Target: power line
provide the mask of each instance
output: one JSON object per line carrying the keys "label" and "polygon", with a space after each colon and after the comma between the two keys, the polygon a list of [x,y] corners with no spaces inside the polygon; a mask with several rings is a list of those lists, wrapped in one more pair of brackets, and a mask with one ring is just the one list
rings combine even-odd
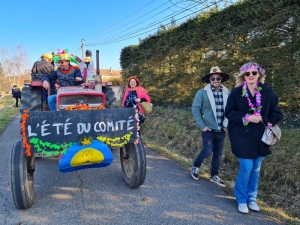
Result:
{"label": "power line", "polygon": [[85,40],[88,39],[92,39],[99,36],[99,35],[97,34],[102,33],[107,30],[113,27],[121,22],[125,21],[126,19],[131,17],[133,15],[139,12],[143,9],[151,4],[157,0],[153,0],[149,2],[145,5],[133,12],[126,17],[118,21],[112,25],[111,25],[103,30],[98,32],[95,34],[85,38]]}
{"label": "power line", "polygon": [[[146,14],[145,14],[142,16],[135,19],[137,20],[131,21],[128,23],[113,30],[109,32],[105,33],[106,34],[107,34],[119,29],[120,28],[124,28],[124,26],[125,26],[132,23],[133,22],[134,22],[139,19],[145,16],[159,8],[166,4],[168,4],[168,2],[166,2],[166,3],[158,7],[151,11]],[[174,6],[171,6],[163,10],[149,18],[144,20],[143,21],[123,30],[118,33],[120,33],[127,30],[133,28],[131,27],[135,27],[135,26],[140,24],[146,21],[167,10],[172,7]]]}
{"label": "power line", "polygon": [[[126,40],[133,37],[139,36],[139,35],[147,33],[154,30],[157,30],[157,28],[149,30],[143,33],[127,38],[126,37],[134,33],[138,32],[142,30],[149,29],[149,28],[159,24],[164,21],[169,19],[173,17],[183,13],[188,10],[189,10],[194,7],[198,3],[193,3],[195,4],[191,6],[193,7],[187,8],[186,6],[185,10],[182,11],[176,14],[177,13],[172,13],[171,15],[164,17],[165,19],[154,22],[150,24],[145,27],[140,28],[134,31],[128,33],[122,36],[117,37],[112,39],[110,38],[105,39],[102,41],[95,42],[90,44],[85,45],[88,46],[94,46],[101,45],[109,43],[115,43],[119,41],[117,40],[123,41],[121,40]],[[194,13],[194,12],[192,13],[187,15],[183,17],[178,19],[179,20],[187,16],[193,15]],[[199,10],[197,11],[200,11],[206,8],[206,7]],[[122,38],[126,38],[127,39],[122,39]],[[169,24],[168,22],[166,25]]]}
{"label": "power line", "polygon": [[[135,37],[139,36],[140,35],[145,34],[151,31],[157,30],[157,28],[156,28],[154,29],[153,29],[143,33],[141,33],[137,35],[122,39],[116,40],[112,40],[101,43],[101,42],[91,45],[88,46],[92,46],[103,45],[110,44],[118,42],[129,39]],[[208,8],[214,4],[212,4],[210,5],[205,7],[195,12],[199,12],[203,10]],[[179,19],[179,20],[185,17],[187,16],[185,16],[180,18]],[[222,0],[217,1],[219,2],[215,2],[218,3],[222,1]],[[195,13],[190,13],[192,14],[186,15],[188,16],[193,14]],[[168,23],[163,26],[165,26],[171,23]]]}

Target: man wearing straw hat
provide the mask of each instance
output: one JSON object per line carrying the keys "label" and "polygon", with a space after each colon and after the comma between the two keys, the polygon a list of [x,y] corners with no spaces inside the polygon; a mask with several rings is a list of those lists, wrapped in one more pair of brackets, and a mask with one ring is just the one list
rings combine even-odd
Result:
{"label": "man wearing straw hat", "polygon": [[210,73],[206,74],[202,79],[202,81],[208,84],[196,93],[192,107],[192,113],[197,125],[202,130],[202,141],[203,145],[202,149],[195,160],[192,167],[191,173],[193,180],[199,180],[199,169],[204,160],[213,153],[211,164],[211,176],[210,181],[215,183],[223,187],[227,186],[219,177],[219,169],[224,143],[226,130],[228,122],[224,115],[224,111],[229,93],[228,89],[221,84],[229,79],[229,74],[222,72],[218,66],[211,67]]}

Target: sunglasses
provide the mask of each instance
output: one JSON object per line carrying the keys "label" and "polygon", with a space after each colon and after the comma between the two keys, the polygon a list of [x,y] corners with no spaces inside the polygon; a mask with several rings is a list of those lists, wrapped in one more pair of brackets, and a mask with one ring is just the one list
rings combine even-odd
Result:
{"label": "sunglasses", "polygon": [[256,76],[258,73],[258,71],[254,71],[250,72],[245,72],[245,76],[250,76],[251,72],[253,76]]}
{"label": "sunglasses", "polygon": [[213,77],[209,79],[212,81],[216,81],[214,80],[220,81],[222,79],[219,77],[215,78]]}

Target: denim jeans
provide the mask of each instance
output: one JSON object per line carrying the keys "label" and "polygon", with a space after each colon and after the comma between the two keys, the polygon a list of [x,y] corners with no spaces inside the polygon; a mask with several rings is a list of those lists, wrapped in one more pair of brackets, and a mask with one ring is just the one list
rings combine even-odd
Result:
{"label": "denim jeans", "polygon": [[15,97],[16,103],[16,107],[18,107],[19,99],[21,100],[21,97]]}
{"label": "denim jeans", "polygon": [[55,94],[56,95],[52,95],[48,96],[48,104],[51,112],[52,111],[56,111],[56,99],[57,95]]}
{"label": "denim jeans", "polygon": [[256,199],[258,191],[258,184],[261,164],[264,158],[265,157],[258,157],[258,159],[246,159],[238,158],[240,164],[240,168],[237,176],[235,185],[234,189],[234,193],[236,197],[236,200],[238,204],[245,203],[256,202]]}
{"label": "denim jeans", "polygon": [[224,131],[220,132],[216,132],[212,130],[213,131],[208,131],[202,132],[202,135],[203,147],[201,151],[194,162],[193,166],[196,167],[200,167],[203,161],[213,153],[213,155],[211,163],[211,177],[219,174],[219,168],[223,149],[224,145],[225,133]]}

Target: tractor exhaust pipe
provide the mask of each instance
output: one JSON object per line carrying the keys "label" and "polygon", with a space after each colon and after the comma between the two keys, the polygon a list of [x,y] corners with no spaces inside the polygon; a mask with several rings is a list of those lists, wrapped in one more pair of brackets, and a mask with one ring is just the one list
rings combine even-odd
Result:
{"label": "tractor exhaust pipe", "polygon": [[99,50],[96,50],[96,75],[100,75],[99,59]]}
{"label": "tractor exhaust pipe", "polygon": [[96,83],[95,90],[101,92],[102,92],[102,78],[100,74],[100,70],[99,55],[99,50],[96,50],[96,77],[95,75]]}

